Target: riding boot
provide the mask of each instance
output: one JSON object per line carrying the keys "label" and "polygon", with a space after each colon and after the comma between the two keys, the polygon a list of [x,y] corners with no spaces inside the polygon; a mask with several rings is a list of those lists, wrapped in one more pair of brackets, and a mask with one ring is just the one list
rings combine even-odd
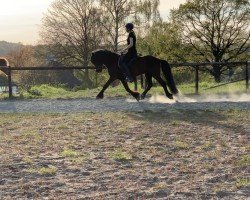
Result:
{"label": "riding boot", "polygon": [[127,65],[123,63],[122,65],[122,69],[126,76],[126,80],[129,82],[133,82],[134,81],[130,71]]}

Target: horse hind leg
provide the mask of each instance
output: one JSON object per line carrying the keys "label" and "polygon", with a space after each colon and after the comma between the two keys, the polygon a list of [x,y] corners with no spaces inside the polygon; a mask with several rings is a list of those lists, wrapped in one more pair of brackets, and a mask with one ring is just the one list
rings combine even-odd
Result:
{"label": "horse hind leg", "polygon": [[163,88],[167,97],[170,99],[173,99],[173,95],[169,92],[167,88],[166,83],[161,77],[162,76],[154,76],[154,77],[160,84]]}
{"label": "horse hind leg", "polygon": [[147,86],[145,90],[141,95],[141,99],[145,99],[147,92],[151,89],[153,85],[152,80],[152,75],[146,74],[145,74]]}

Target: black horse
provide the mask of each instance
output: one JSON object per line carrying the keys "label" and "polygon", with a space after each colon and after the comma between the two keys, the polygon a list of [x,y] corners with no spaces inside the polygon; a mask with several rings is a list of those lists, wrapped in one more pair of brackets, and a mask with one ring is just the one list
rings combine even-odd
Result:
{"label": "black horse", "polygon": [[9,64],[6,58],[0,57],[0,66],[8,66]]}
{"label": "black horse", "polygon": [[[2,57],[0,57],[0,67],[8,67],[9,65],[9,63],[7,59]],[[1,69],[1,71],[5,73],[7,76],[9,73],[9,71],[5,68],[6,69]]]}
{"label": "black horse", "polygon": [[[107,82],[96,98],[101,99],[104,97],[104,92],[112,82],[118,79],[121,81],[127,92],[129,92],[132,96],[138,100],[140,99],[144,99],[147,93],[151,89],[152,85],[152,77],[156,79],[164,89],[165,93],[168,98],[173,99],[173,95],[178,93],[173,77],[170,66],[167,61],[156,58],[157,57],[149,56],[137,57],[132,63],[129,67],[130,67],[131,73],[134,79],[137,75],[145,74],[147,85],[146,89],[141,95],[137,92],[131,91],[129,87],[121,70],[118,65],[119,61],[121,55],[115,53],[107,50],[97,50],[92,53],[91,57],[91,61],[96,68],[96,72],[101,72],[104,66],[107,68],[110,76],[109,80]],[[161,69],[166,79],[167,83],[161,78]],[[170,88],[171,94],[168,90],[166,84]]]}

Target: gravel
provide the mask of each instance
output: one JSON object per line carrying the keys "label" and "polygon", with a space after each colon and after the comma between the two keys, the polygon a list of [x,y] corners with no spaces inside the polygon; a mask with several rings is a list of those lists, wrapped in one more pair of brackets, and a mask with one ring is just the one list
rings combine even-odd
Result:
{"label": "gravel", "polygon": [[54,100],[45,99],[33,100],[6,100],[0,102],[0,112],[15,113],[38,112],[83,112],[122,111],[132,111],[136,112],[149,111],[159,111],[169,109],[201,110],[212,109],[222,109],[220,110],[235,109],[250,110],[250,101],[235,102],[231,101],[211,102],[177,102],[171,101],[167,102],[165,101],[160,101],[152,99],[145,100],[138,102],[132,99],[116,98],[112,99],[105,99],[101,100],[91,99],[74,99],[66,100],[62,99]]}

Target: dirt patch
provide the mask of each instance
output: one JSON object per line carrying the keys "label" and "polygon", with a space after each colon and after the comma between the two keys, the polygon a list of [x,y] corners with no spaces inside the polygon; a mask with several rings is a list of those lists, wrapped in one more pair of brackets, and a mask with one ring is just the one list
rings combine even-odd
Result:
{"label": "dirt patch", "polygon": [[249,155],[250,111],[237,109],[223,110],[194,110],[176,109],[172,108],[171,112],[164,111],[112,112],[98,113],[98,112],[43,114],[1,114],[0,119],[0,199],[102,199],[217,199],[245,199],[249,197]]}

